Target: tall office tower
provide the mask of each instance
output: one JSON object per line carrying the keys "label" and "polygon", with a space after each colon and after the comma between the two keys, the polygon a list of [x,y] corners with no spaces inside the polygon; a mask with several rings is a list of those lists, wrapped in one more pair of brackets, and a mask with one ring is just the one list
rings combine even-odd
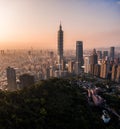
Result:
{"label": "tall office tower", "polygon": [[102,59],[102,51],[97,51],[97,53],[98,59]]}
{"label": "tall office tower", "polygon": [[118,65],[114,64],[112,67],[112,76],[111,77],[112,81],[115,81],[117,76],[117,71]]}
{"label": "tall office tower", "polygon": [[34,85],[35,81],[35,79],[33,75],[27,74],[22,74],[24,75],[20,75],[19,80],[20,78],[20,84],[21,84],[20,88],[29,87],[33,85]]}
{"label": "tall office tower", "polygon": [[94,67],[94,75],[98,77],[100,77],[100,65],[99,64],[95,64]]}
{"label": "tall office tower", "polygon": [[70,60],[68,63],[68,71],[69,73],[73,73],[73,71],[74,61]]}
{"label": "tall office tower", "polygon": [[83,42],[81,41],[76,41],[76,62],[79,62],[81,65],[82,67],[83,63]]}
{"label": "tall office tower", "polygon": [[101,66],[100,73],[100,77],[103,78],[107,78],[109,72],[110,66],[110,64],[108,60],[103,60]]}
{"label": "tall office tower", "polygon": [[52,66],[50,68],[50,77],[54,77],[55,68]]}
{"label": "tall office tower", "polygon": [[50,77],[50,68],[48,68],[50,67],[46,68],[46,73],[45,71],[46,78],[44,79],[49,79]]}
{"label": "tall office tower", "polygon": [[114,58],[114,62],[115,64],[119,64],[120,62],[119,63],[119,58]]}
{"label": "tall office tower", "polygon": [[61,60],[63,60],[63,33],[61,24],[60,23],[58,34],[58,63],[61,64]]}
{"label": "tall office tower", "polygon": [[117,71],[116,82],[120,83],[120,63],[117,68]]}
{"label": "tall office tower", "polygon": [[120,51],[118,54],[118,63],[120,63]]}
{"label": "tall office tower", "polygon": [[83,64],[83,42],[81,41],[76,41],[76,66],[75,73],[78,74],[82,72],[81,69],[82,71],[81,67]]}
{"label": "tall office tower", "polygon": [[110,60],[114,61],[112,60],[114,60],[114,56],[115,52],[113,51],[115,51],[115,47],[110,47]]}
{"label": "tall office tower", "polygon": [[96,49],[93,49],[93,52],[91,56],[90,57],[90,64],[98,64],[98,57],[96,51]]}
{"label": "tall office tower", "polygon": [[90,71],[90,56],[86,56],[85,58],[84,56],[84,68],[85,66],[84,71],[85,73],[89,73]]}
{"label": "tall office tower", "polygon": [[61,62],[61,70],[63,70],[64,71],[66,67],[66,63],[64,59],[62,59]]}
{"label": "tall office tower", "polygon": [[16,78],[16,73],[14,68],[9,67],[6,69],[7,75],[7,80],[8,86],[8,90],[13,91],[17,89]]}
{"label": "tall office tower", "polygon": [[103,57],[101,58],[106,59],[104,58],[108,57],[108,51],[103,51]]}
{"label": "tall office tower", "polygon": [[120,58],[120,52],[117,52],[117,57]]}
{"label": "tall office tower", "polygon": [[94,69],[96,64],[98,64],[98,57],[96,51],[96,49],[93,49],[93,52],[91,56],[90,57],[90,68],[89,66],[90,70],[90,72],[93,76],[94,74]]}

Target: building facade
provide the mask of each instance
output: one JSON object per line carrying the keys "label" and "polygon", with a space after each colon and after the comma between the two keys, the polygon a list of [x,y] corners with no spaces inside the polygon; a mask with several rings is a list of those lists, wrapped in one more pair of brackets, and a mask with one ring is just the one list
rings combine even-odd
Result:
{"label": "building facade", "polygon": [[96,51],[96,49],[93,49],[93,52],[91,56],[90,54],[90,65],[89,66],[90,70],[90,74],[94,75],[95,65],[98,64],[98,57]]}
{"label": "building facade", "polygon": [[16,78],[16,72],[14,68],[9,67],[6,69],[7,75],[7,81],[8,85],[6,86],[8,86],[8,90],[13,91],[17,89]]}
{"label": "building facade", "polygon": [[115,52],[115,47],[110,47],[110,60],[113,61],[114,59],[114,54],[115,56],[114,52],[115,54],[114,50]]}
{"label": "building facade", "polygon": [[82,68],[81,67],[83,64],[83,42],[81,41],[76,41],[76,59],[75,68],[75,72],[77,75],[81,73],[82,72]]}
{"label": "building facade", "polygon": [[30,87],[30,86],[34,85],[35,81],[35,79],[33,75],[27,74],[23,74],[22,76],[21,74],[19,78],[20,82],[20,88]]}

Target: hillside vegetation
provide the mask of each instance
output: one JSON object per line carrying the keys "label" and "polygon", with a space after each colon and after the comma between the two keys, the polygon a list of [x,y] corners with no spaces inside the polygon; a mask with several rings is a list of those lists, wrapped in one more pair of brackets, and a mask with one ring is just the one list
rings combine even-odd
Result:
{"label": "hillside vegetation", "polygon": [[[104,124],[101,118],[102,113],[100,108],[93,106],[92,107],[88,104],[87,100],[86,91],[76,85],[71,84],[69,83],[69,79],[51,79],[46,81],[42,81],[35,85],[27,89],[27,88],[20,91],[12,92],[6,92],[0,91],[0,129],[97,129],[119,129],[120,127],[120,122],[117,118],[113,117],[111,120],[109,124]],[[117,106],[117,104],[115,104],[118,109],[120,106],[119,102]],[[116,98],[112,99],[114,105],[114,99],[117,99]]]}

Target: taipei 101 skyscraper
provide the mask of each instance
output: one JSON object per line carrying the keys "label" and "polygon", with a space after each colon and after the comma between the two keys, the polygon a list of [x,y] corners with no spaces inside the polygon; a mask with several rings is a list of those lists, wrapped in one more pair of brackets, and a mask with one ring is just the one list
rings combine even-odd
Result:
{"label": "taipei 101 skyscraper", "polygon": [[58,51],[57,55],[58,53],[58,64],[61,64],[61,62],[63,59],[63,33],[61,24],[60,24],[58,32],[58,48],[57,53]]}

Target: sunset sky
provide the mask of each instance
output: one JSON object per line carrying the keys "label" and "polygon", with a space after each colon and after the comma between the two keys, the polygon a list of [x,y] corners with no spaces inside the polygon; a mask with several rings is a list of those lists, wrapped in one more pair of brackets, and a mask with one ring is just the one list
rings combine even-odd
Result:
{"label": "sunset sky", "polygon": [[84,44],[84,48],[91,48],[115,46],[120,46],[120,0],[0,0],[0,49],[11,49],[28,48],[28,49],[32,47],[36,49],[37,48],[41,49],[42,48],[46,48],[57,49],[57,32],[59,28],[60,21],[61,21],[64,33],[64,49],[75,49],[75,42],[78,40],[82,40]]}

